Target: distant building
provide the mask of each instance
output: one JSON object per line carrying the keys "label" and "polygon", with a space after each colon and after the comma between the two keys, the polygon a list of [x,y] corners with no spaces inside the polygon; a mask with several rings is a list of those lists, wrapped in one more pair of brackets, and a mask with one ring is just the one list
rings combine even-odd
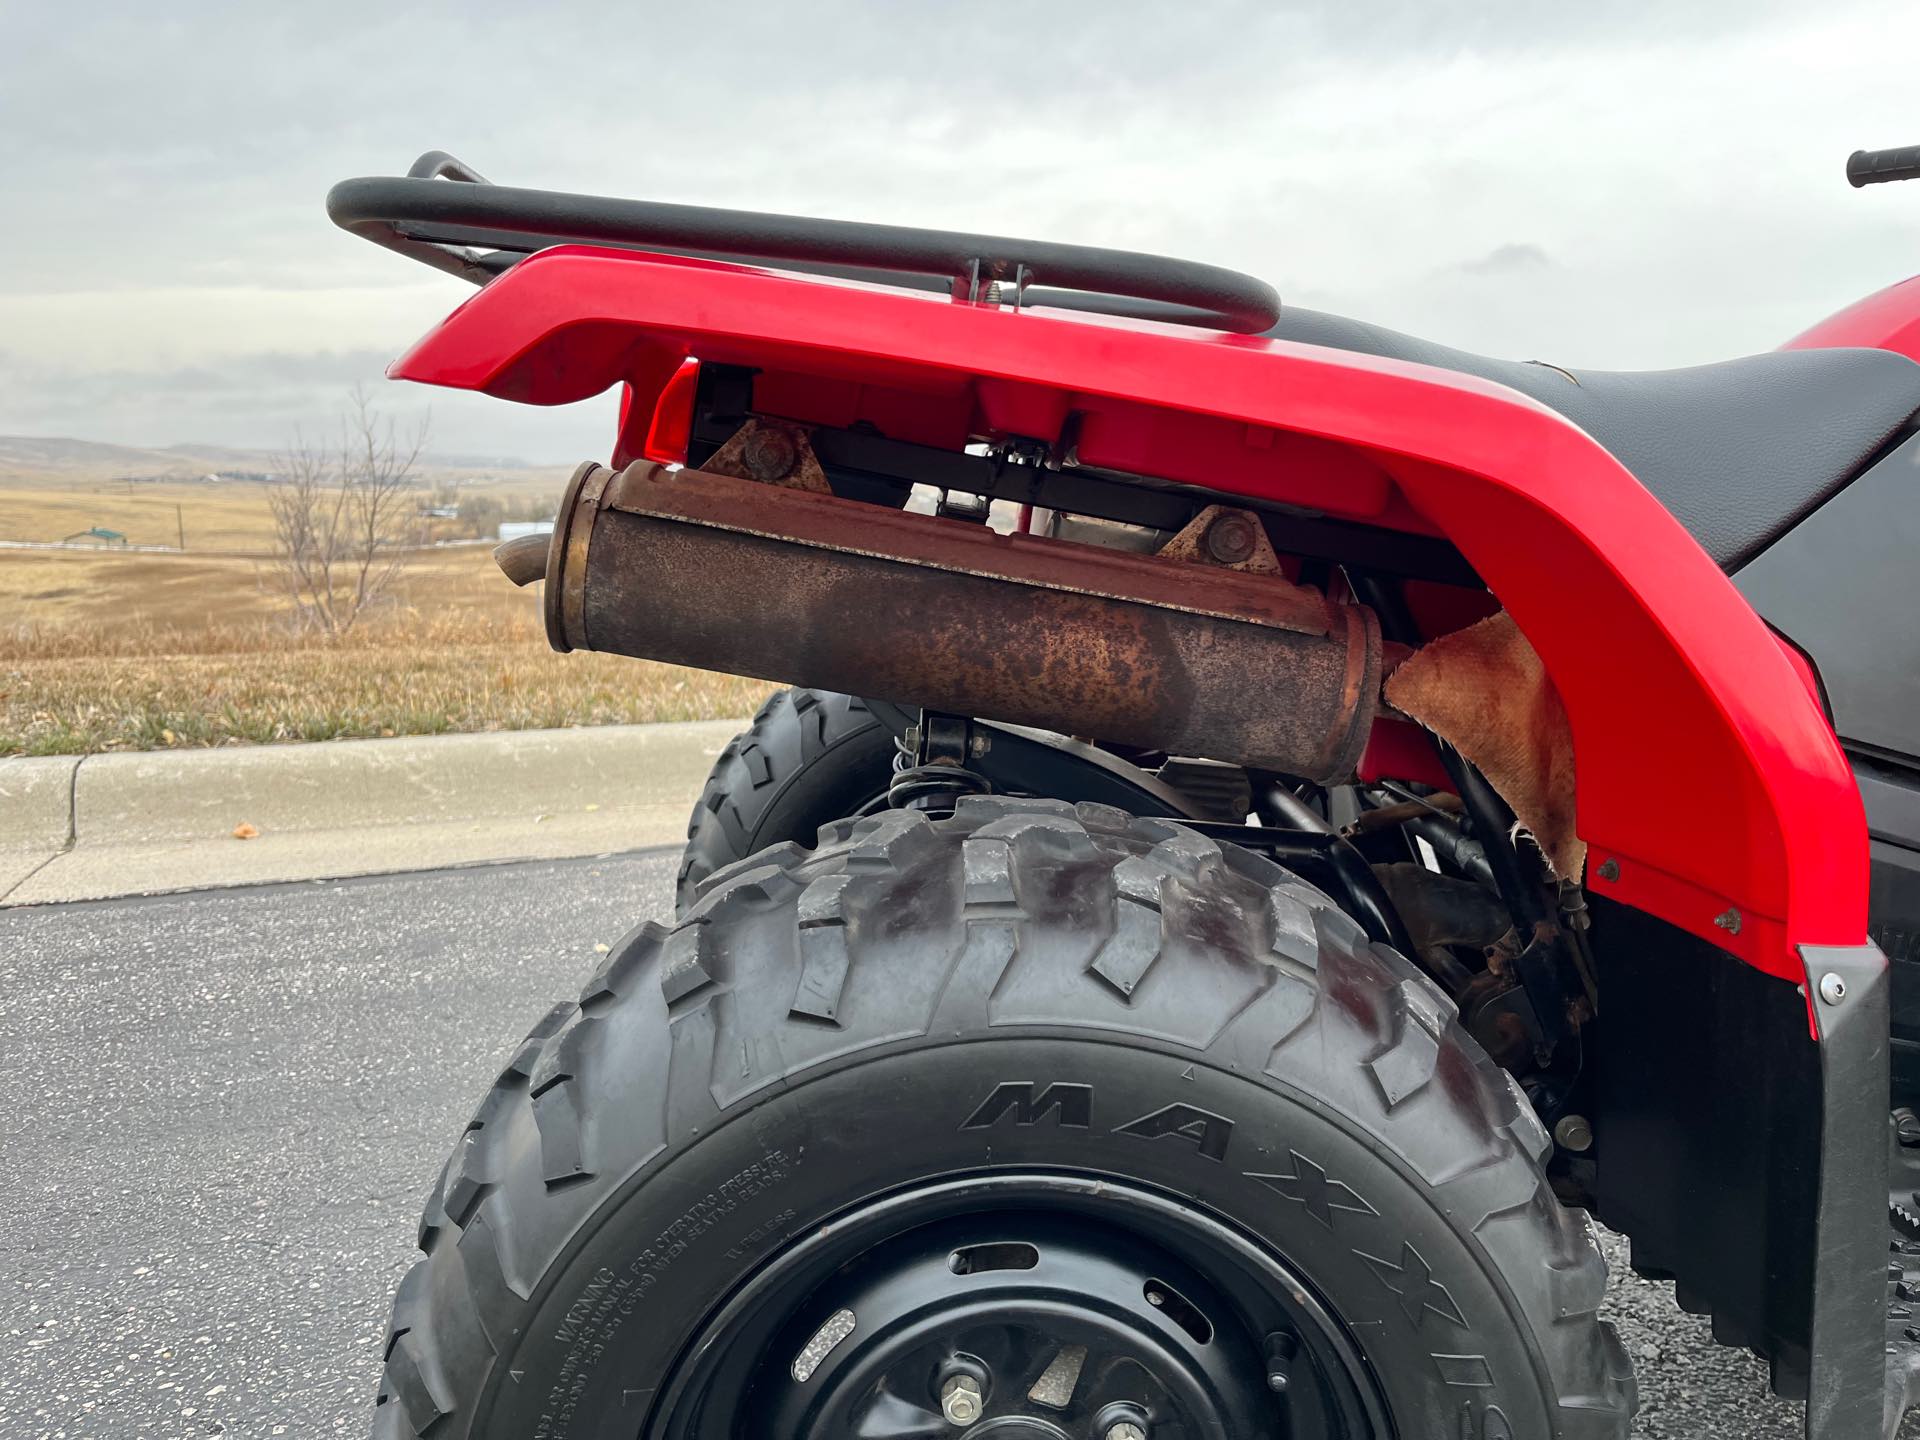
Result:
{"label": "distant building", "polygon": [[424,518],[439,519],[453,519],[458,518],[459,511],[457,506],[448,504],[421,506],[418,513]]}
{"label": "distant building", "polygon": [[498,541],[504,542],[528,536],[550,534],[553,529],[553,521],[508,521],[499,523],[497,537]]}

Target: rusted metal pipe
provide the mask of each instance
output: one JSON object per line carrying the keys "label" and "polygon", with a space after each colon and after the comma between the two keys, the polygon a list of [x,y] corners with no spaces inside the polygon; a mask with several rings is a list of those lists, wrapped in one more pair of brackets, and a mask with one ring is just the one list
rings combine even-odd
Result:
{"label": "rusted metal pipe", "polygon": [[516,585],[523,586],[544,578],[549,539],[546,534],[530,534],[507,541],[493,548],[492,557],[505,575]]}
{"label": "rusted metal pipe", "polygon": [[570,481],[546,555],[548,637],[556,649],[612,652],[1034,726],[1177,754],[1228,761],[1331,783],[1351,775],[1372,722],[1381,680],[1381,638],[1373,612],[1269,576],[1019,535],[701,471],[671,471],[643,461],[618,474],[587,464]]}

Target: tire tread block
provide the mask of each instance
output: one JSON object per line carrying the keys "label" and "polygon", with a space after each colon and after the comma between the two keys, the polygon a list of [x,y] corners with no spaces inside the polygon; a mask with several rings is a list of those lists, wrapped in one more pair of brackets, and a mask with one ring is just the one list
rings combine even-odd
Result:
{"label": "tire tread block", "polygon": [[[676,877],[677,906],[683,913],[695,904],[700,894],[731,866],[772,840],[810,838],[768,831],[780,824],[794,797],[813,795],[801,808],[831,800],[870,774],[876,789],[883,788],[894,747],[891,735],[861,700],[846,695],[791,689],[775,691],[760,707],[747,730],[724,747],[688,819],[686,849]],[[858,801],[840,807],[851,811]]]}

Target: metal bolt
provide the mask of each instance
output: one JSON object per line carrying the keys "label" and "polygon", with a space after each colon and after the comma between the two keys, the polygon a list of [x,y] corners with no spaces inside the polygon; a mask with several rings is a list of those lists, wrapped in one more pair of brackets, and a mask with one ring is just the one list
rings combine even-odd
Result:
{"label": "metal bolt", "polygon": [[1592,1147],[1593,1131],[1590,1123],[1586,1117],[1576,1114],[1567,1114],[1554,1125],[1554,1139],[1561,1148],[1574,1153],[1583,1153]]}
{"label": "metal bolt", "polygon": [[794,468],[799,458],[797,445],[791,436],[783,430],[769,427],[759,427],[746,439],[741,452],[741,459],[744,466],[755,479],[770,483],[785,478]]}
{"label": "metal bolt", "polygon": [[1742,925],[1742,917],[1737,908],[1729,907],[1726,911],[1714,917],[1713,924],[1737,936],[1741,931]]}
{"label": "metal bolt", "polygon": [[1843,978],[1836,973],[1829,972],[1822,976],[1818,984],[1818,988],[1821,999],[1829,1005],[1837,1005],[1845,999],[1847,994],[1847,987]]}
{"label": "metal bolt", "polygon": [[1105,1431],[1103,1440],[1147,1440],[1147,1432],[1142,1425],[1130,1420],[1123,1420],[1111,1426]]}
{"label": "metal bolt", "polygon": [[1617,859],[1609,858],[1598,867],[1597,875],[1599,879],[1610,882],[1619,880],[1620,874],[1620,867]]}
{"label": "metal bolt", "polygon": [[1254,522],[1246,515],[1228,511],[1216,517],[1209,525],[1204,535],[1204,543],[1210,557],[1220,564],[1229,565],[1242,563],[1252,558],[1256,550],[1256,534]]}
{"label": "metal bolt", "polygon": [[969,742],[969,748],[970,756],[976,759],[984,757],[991,750],[991,739],[989,735],[983,732],[976,731],[972,735]]}
{"label": "metal bolt", "polygon": [[943,1414],[949,1423],[956,1426],[967,1426],[979,1419],[983,1409],[983,1395],[979,1381],[971,1375],[958,1374],[949,1378],[942,1387],[941,1396]]}

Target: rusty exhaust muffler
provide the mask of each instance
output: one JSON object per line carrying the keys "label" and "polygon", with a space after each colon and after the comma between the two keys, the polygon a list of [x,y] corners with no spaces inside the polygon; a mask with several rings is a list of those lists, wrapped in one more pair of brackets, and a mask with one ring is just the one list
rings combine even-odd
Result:
{"label": "rusty exhaust muffler", "polygon": [[[1371,611],[1271,577],[1027,536],[1000,536],[973,522],[937,519],[795,489],[640,462],[619,473],[583,465],[568,486],[545,560],[547,634],[555,649],[605,651],[1017,723],[1182,755],[1228,761],[1329,783],[1351,776],[1369,732],[1381,683],[1381,634]],[[520,584],[537,577],[531,554],[501,551],[501,564]]]}

